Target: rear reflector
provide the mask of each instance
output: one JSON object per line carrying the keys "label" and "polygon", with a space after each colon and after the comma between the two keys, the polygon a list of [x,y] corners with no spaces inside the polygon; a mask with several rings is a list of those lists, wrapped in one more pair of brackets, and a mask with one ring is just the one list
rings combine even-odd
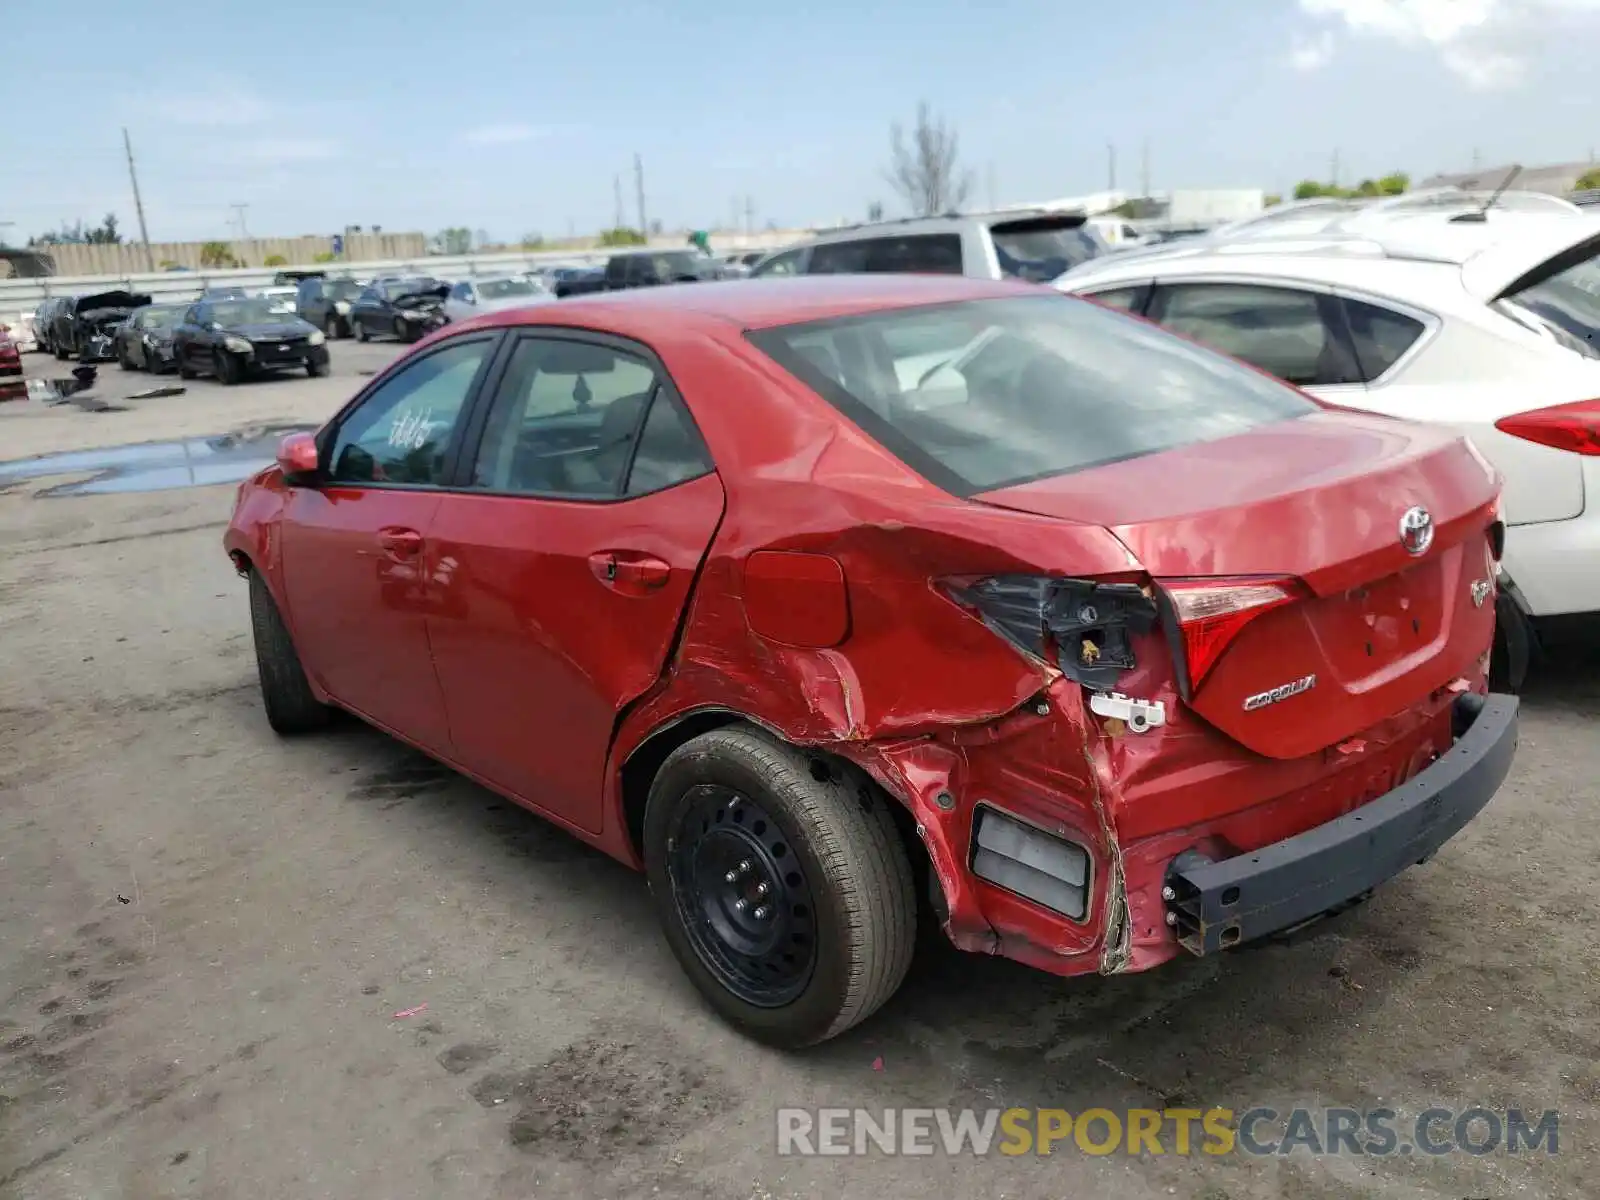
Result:
{"label": "rear reflector", "polygon": [[1083,846],[1061,840],[987,806],[977,808],[972,869],[977,876],[1072,919],[1083,920],[1087,912],[1089,857]]}
{"label": "rear reflector", "polygon": [[1539,409],[1502,418],[1494,424],[1499,431],[1529,441],[1586,456],[1600,456],[1600,398]]}
{"label": "rear reflector", "polygon": [[1162,580],[1160,586],[1170,600],[1182,639],[1190,693],[1195,691],[1226,649],[1252,620],[1300,597],[1300,586],[1293,579],[1219,579]]}

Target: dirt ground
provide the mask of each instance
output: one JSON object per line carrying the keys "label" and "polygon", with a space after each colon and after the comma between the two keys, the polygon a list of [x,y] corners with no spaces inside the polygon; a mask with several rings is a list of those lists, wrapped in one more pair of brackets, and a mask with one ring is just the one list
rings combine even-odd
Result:
{"label": "dirt ground", "polygon": [[[1409,872],[1334,930],[1300,944],[1177,964],[1140,977],[1063,981],[957,952],[930,935],[900,995],[863,1027],[809,1054],[780,1055],[739,1040],[707,1012],[664,948],[640,878],[505,802],[354,722],[305,741],[274,738],[260,713],[242,584],[219,549],[233,487],[47,499],[29,482],[0,494],[0,1196],[42,1200],[621,1197],[710,1198],[992,1196],[1215,1200],[1581,1196],[1593,1193],[1600,1131],[1600,832],[1594,817],[1600,768],[1600,654],[1581,647],[1544,670],[1529,689],[1514,776],[1482,817],[1429,864]],[[774,1111],[781,1106],[1163,1107],[1245,1108],[1255,1105],[1560,1109],[1560,1152],[1422,1157],[1090,1157],[1067,1148],[1045,1158],[778,1158]],[[192,389],[124,412],[0,411],[0,458],[321,418],[392,350],[337,344],[335,378]]]}

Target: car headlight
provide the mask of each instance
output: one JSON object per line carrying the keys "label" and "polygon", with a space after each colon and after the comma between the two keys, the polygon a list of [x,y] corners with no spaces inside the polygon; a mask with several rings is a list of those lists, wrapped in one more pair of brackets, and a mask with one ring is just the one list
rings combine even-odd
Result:
{"label": "car headlight", "polygon": [[237,353],[246,354],[253,353],[253,347],[250,341],[242,337],[234,336],[226,336],[224,340],[224,345],[227,350]]}
{"label": "car headlight", "polygon": [[336,312],[342,315],[347,314],[350,310],[350,303],[344,300],[334,301],[334,308]]}
{"label": "car headlight", "polygon": [[313,331],[308,338],[308,344],[312,346],[322,345],[326,340],[325,334],[320,331]]}

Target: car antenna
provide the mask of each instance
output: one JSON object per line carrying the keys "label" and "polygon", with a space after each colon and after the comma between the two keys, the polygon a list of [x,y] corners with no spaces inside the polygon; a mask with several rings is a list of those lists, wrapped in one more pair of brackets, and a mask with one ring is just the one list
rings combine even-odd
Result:
{"label": "car antenna", "polygon": [[1458,214],[1451,218],[1452,222],[1465,223],[1484,223],[1487,219],[1487,213],[1499,200],[1505,192],[1520,175],[1523,169],[1519,163],[1511,167],[1503,181],[1480,208],[1471,212]]}

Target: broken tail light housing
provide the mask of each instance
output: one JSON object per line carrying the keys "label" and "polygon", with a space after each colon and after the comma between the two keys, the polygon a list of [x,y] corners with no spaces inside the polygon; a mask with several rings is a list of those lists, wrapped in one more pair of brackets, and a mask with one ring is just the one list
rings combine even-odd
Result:
{"label": "broken tail light housing", "polygon": [[1600,398],[1533,410],[1504,417],[1494,423],[1499,431],[1514,437],[1585,456],[1600,456]]}
{"label": "broken tail light housing", "polygon": [[1228,647],[1250,623],[1266,613],[1305,597],[1304,587],[1296,579],[1286,578],[1213,578],[1161,580],[1160,588],[1170,604],[1171,614],[1183,651],[1182,674],[1186,684],[1186,697],[1194,693]]}
{"label": "broken tail light housing", "polygon": [[1152,629],[1159,614],[1152,590],[1138,583],[1018,574],[989,576],[975,580],[945,582],[946,589],[958,602],[975,610],[993,630],[1029,656],[1057,664],[1065,676],[1093,690],[1111,689],[1124,672],[1137,666],[1131,636]]}

